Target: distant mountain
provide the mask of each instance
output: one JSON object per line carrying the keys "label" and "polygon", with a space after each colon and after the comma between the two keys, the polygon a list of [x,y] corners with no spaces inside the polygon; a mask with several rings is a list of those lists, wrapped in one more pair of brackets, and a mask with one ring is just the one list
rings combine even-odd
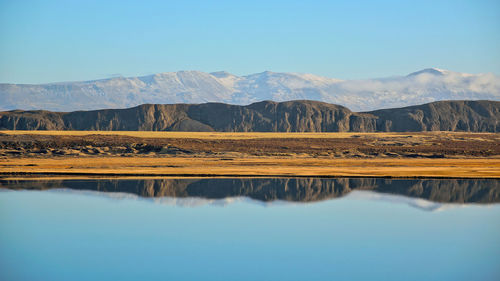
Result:
{"label": "distant mountain", "polygon": [[387,109],[361,113],[356,113],[343,106],[314,101],[301,100],[278,103],[269,101],[260,102],[245,106],[231,105],[219,103],[193,104],[173,104],[169,105],[147,104],[127,109],[114,109],[90,111],[60,112],[38,111],[17,111],[0,112],[0,129],[17,130],[103,130],[178,131],[213,131],[236,132],[371,132],[380,131],[385,132],[394,131],[398,132],[415,131],[459,131],[482,132],[500,132],[500,101],[443,101],[402,108]]}
{"label": "distant mountain", "polygon": [[443,100],[500,100],[500,77],[493,74],[467,74],[431,68],[415,72],[405,76],[363,80],[342,80],[322,77],[309,74],[265,72],[246,76],[236,76],[226,72],[207,73],[196,71],[183,71],[157,74],[148,76],[125,78],[121,77],[83,82],[67,82],[36,85],[20,84],[0,84],[0,110],[9,110],[18,109],[27,110],[38,109],[58,111],[90,110],[110,108],[126,108],[148,103],[153,104],[193,103],[219,102],[242,105],[265,100],[281,101],[296,100],[313,100],[344,105],[356,111],[364,111],[384,108],[408,106]]}

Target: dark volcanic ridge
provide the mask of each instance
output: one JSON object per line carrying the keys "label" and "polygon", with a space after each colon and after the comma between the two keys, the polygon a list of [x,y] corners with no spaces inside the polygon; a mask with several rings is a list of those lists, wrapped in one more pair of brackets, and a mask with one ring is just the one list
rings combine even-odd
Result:
{"label": "dark volcanic ridge", "polygon": [[494,132],[500,132],[500,102],[483,100],[479,101],[441,101],[401,108],[385,109],[367,112],[356,113],[343,106],[314,101],[300,100],[299,101],[277,102],[265,101],[243,106],[218,103],[192,104],[146,104],[126,109],[111,109],[88,111],[60,112],[40,111],[25,111],[19,110],[0,112],[0,129],[7,130],[93,130],[116,131],[207,131],[230,132],[404,132],[437,131]]}

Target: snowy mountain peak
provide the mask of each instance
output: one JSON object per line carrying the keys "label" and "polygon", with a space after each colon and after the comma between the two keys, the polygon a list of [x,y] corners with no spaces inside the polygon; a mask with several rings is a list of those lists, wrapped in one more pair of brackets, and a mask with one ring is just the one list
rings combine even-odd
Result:
{"label": "snowy mountain peak", "polygon": [[406,76],[415,76],[423,74],[428,74],[440,76],[447,74],[449,71],[436,68],[428,68],[415,72],[411,73],[408,75]]}
{"label": "snowy mountain peak", "polygon": [[354,80],[341,80],[309,74],[274,72],[269,71],[245,76],[237,76],[224,71],[209,73],[198,71],[190,71],[168,72],[138,77],[118,77],[92,81],[55,83],[37,85],[17,84],[0,84],[0,110],[25,109],[23,110],[40,109],[59,111],[87,110],[109,108],[125,108],[147,103],[157,104],[219,102],[242,105],[265,100],[281,101],[296,100],[314,100],[343,105],[355,111],[367,111],[376,109],[414,105],[441,100],[500,100],[500,77],[491,73],[485,74],[468,74],[433,68],[428,68],[403,76],[376,79]]}

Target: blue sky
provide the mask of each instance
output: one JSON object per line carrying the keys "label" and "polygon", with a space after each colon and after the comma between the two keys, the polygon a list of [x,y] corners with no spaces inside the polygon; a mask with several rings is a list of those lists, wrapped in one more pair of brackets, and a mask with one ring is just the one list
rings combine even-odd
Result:
{"label": "blue sky", "polygon": [[303,72],[344,79],[355,79],[402,75],[428,67],[435,67],[470,73],[489,72],[500,74],[500,1],[489,0],[453,1],[258,1],[50,1],[0,1],[0,82],[19,83],[39,83],[103,78],[117,75],[132,76],[180,70],[197,70],[209,72],[225,70],[241,76],[268,70],[280,72]]}

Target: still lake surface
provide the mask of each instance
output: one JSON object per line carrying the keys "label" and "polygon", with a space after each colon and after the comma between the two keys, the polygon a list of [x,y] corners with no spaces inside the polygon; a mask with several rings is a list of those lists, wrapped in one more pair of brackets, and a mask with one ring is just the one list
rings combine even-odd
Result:
{"label": "still lake surface", "polygon": [[0,180],[0,280],[287,280],[500,280],[500,180],[486,179],[399,179],[341,178],[330,179],[308,178],[259,178],[167,179]]}

